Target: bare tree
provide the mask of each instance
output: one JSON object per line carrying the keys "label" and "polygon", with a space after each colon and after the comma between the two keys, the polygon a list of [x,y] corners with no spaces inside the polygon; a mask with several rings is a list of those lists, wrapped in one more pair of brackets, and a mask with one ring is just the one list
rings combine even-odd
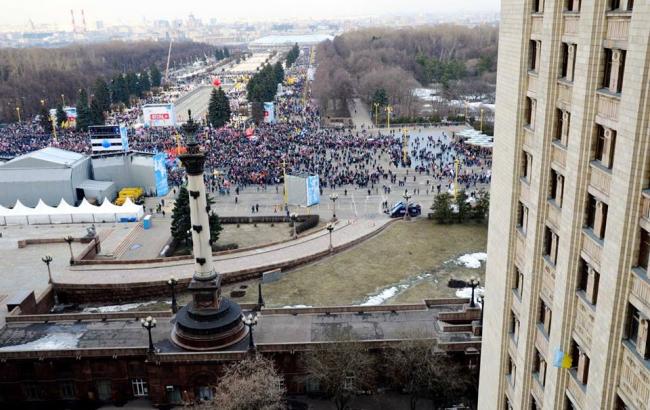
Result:
{"label": "bare tree", "polygon": [[215,399],[210,403],[203,403],[198,410],[248,410],[252,409],[267,410],[280,410],[286,408],[284,397],[286,393],[282,376],[279,375],[271,361],[259,355],[255,355],[233,364],[226,370],[221,383],[217,386]]}
{"label": "bare tree", "polygon": [[466,393],[471,384],[472,379],[470,374],[459,364],[451,359],[443,352],[436,351],[435,340],[416,339],[405,339],[395,346],[385,350],[383,356],[383,361],[385,368],[385,373],[393,386],[410,395],[410,409],[415,410],[417,404],[420,399],[426,398],[431,400],[433,409],[454,402],[458,402]]}
{"label": "bare tree", "polygon": [[362,343],[349,339],[346,340],[323,345],[306,355],[305,366],[307,373],[319,384],[319,388],[333,401],[336,406],[337,410],[345,410],[353,397],[363,391],[370,389],[373,384],[375,373],[375,360],[369,353]]}

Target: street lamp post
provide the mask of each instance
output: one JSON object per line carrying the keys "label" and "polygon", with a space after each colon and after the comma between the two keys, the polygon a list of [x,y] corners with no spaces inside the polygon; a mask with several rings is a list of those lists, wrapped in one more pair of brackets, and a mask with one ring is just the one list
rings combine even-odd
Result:
{"label": "street lamp post", "polygon": [[178,284],[178,280],[173,276],[167,281],[167,283],[171,290],[172,301],[171,310],[172,308],[172,313],[177,313],[177,302],[176,297],[175,288]]}
{"label": "street lamp post", "polygon": [[409,199],[413,196],[408,193],[408,190],[405,190],[403,197],[405,200],[405,211],[404,220],[410,220],[409,207]]}
{"label": "street lamp post", "polygon": [[329,251],[332,252],[333,250],[332,237],[332,233],[335,228],[334,223],[331,223],[331,222],[326,225],[326,229],[328,230],[329,234]]}
{"label": "street lamp post", "polygon": [[48,254],[43,257],[42,256],[42,261],[46,264],[48,272],[48,284],[52,285],[52,287],[54,295],[54,305],[59,305],[58,296],[55,289],[54,288],[51,271],[50,265],[53,260],[53,257],[49,254]]}
{"label": "street lamp post", "polygon": [[291,213],[290,216],[291,222],[292,220],[293,230],[293,239],[297,239],[298,235],[297,234],[297,228],[296,224],[298,216],[296,213]]}
{"label": "street lamp post", "polygon": [[258,295],[257,310],[259,311],[265,305],[262,292],[262,281],[261,279],[259,283],[258,281]]}
{"label": "street lamp post", "polygon": [[333,205],[332,221],[336,221],[337,217],[336,216],[336,202],[338,198],[339,197],[337,193],[332,193],[329,197],[330,200],[332,201]]}
{"label": "street lamp post", "polygon": [[378,102],[374,102],[373,105],[375,109],[375,126],[378,127],[378,109],[380,105]]}
{"label": "street lamp post", "polygon": [[20,107],[17,106],[16,109],[18,119],[18,123],[20,123],[21,122]]}
{"label": "street lamp post", "polygon": [[70,253],[70,264],[71,266],[74,262],[74,257],[72,249],[72,243],[74,240],[74,238],[70,235],[67,236],[63,238],[66,243],[68,244]]}
{"label": "street lamp post", "polygon": [[254,351],[255,349],[254,339],[253,334],[253,328],[257,325],[258,321],[258,317],[259,316],[248,313],[250,314],[248,316],[242,315],[242,320],[244,324],[248,327],[249,331],[249,351]]}
{"label": "street lamp post", "polygon": [[148,331],[149,349],[149,353],[153,353],[154,351],[154,347],[152,337],[152,332],[151,334],[152,329],[156,327],[156,323],[157,323],[156,319],[151,317],[151,316],[146,317],[148,318],[141,319],[141,326],[147,330]]}
{"label": "street lamp post", "polygon": [[480,281],[473,277],[470,280],[469,284],[471,288],[471,297],[470,304],[469,306],[473,308],[476,307],[474,295],[475,295],[475,289],[480,283]]}
{"label": "street lamp post", "polygon": [[484,315],[485,308],[484,303],[484,295],[480,295],[482,296],[479,296],[481,306],[481,310],[480,321],[481,325],[483,325]]}
{"label": "street lamp post", "polygon": [[387,126],[389,132],[390,130],[390,118],[393,111],[393,107],[389,105],[385,108],[385,109],[387,116]]}

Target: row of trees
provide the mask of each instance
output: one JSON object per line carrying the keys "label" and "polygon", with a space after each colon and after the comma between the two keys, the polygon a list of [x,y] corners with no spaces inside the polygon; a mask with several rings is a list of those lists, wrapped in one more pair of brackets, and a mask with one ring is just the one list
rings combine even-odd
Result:
{"label": "row of trees", "polygon": [[[491,25],[483,25],[472,27],[448,24],[409,29],[375,28],[348,32],[320,44],[317,49],[318,66],[313,87],[314,94],[318,99],[322,109],[332,112],[345,105],[353,95],[359,95],[366,103],[370,104],[376,92],[381,89],[385,91],[396,116],[413,116],[419,114],[420,107],[412,92],[414,88],[440,82],[447,98],[462,98],[493,90],[496,79],[496,63],[498,27]],[[471,84],[469,88],[462,85]]]}
{"label": "row of trees", "polygon": [[[142,72],[155,63],[159,68],[166,62],[169,43],[145,41],[139,42],[129,42],[115,41],[113,42],[78,45],[56,48],[0,48],[0,122],[17,121],[17,106],[23,119],[37,115],[41,109],[41,100],[45,100],[48,107],[54,107],[60,102],[65,105],[74,105],[78,90],[82,88],[89,90],[100,76],[108,81],[117,73]],[[206,44],[189,42],[182,42],[174,45],[171,66],[180,61],[184,62],[214,53],[214,47]]]}
{"label": "row of trees", "polygon": [[230,57],[230,52],[228,48],[225,47],[221,49],[218,48],[216,49],[214,54],[217,61],[220,61],[226,59]]}
{"label": "row of trees", "polygon": [[277,85],[283,82],[284,76],[284,70],[281,63],[278,62],[274,65],[267,64],[250,79],[247,85],[247,98],[249,102],[260,102],[260,103],[273,101],[277,92]]}
{"label": "row of trees", "polygon": [[298,58],[300,54],[300,50],[298,44],[296,43],[290,50],[287,55],[286,58],[286,65],[287,67],[291,67],[295,62]]}
{"label": "row of trees", "polygon": [[484,191],[480,192],[476,195],[476,200],[473,207],[468,202],[468,197],[464,190],[458,192],[456,199],[447,192],[436,195],[432,208],[434,218],[439,224],[464,223],[469,220],[484,221],[489,211],[489,200],[490,202],[489,192]]}
{"label": "row of trees", "polygon": [[[423,338],[403,341],[378,353],[371,353],[361,342],[345,341],[322,346],[318,349],[305,354],[303,365],[310,381],[332,401],[338,410],[348,409],[355,396],[366,392],[373,391],[379,380],[396,391],[408,394],[411,409],[415,410],[419,402],[425,399],[430,401],[433,409],[461,403],[476,404],[477,373],[464,367],[447,355],[436,351],[435,342]],[[234,364],[227,369],[221,383],[216,386],[216,394],[213,403],[204,404],[200,409],[214,409],[229,410],[256,409],[277,410],[286,408],[284,403],[285,389],[280,376],[271,361],[259,355],[254,355]]]}
{"label": "row of trees", "polygon": [[[76,104],[77,114],[76,125],[77,129],[85,131],[91,125],[103,125],[107,113],[111,111],[112,105],[122,104],[129,107],[135,99],[145,96],[155,87],[161,87],[161,73],[155,64],[151,64],[148,71],[137,73],[130,71],[126,74],[122,73],[115,74],[109,84],[101,77],[97,78],[91,90],[91,99],[84,88],[79,90]],[[59,125],[65,120],[57,115],[57,121]],[[57,113],[62,110],[62,106],[57,106]]]}

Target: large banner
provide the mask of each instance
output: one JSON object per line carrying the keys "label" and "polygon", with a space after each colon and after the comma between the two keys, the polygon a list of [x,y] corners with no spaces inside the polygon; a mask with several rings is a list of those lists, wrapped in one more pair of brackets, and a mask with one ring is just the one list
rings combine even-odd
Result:
{"label": "large banner", "polygon": [[264,122],[269,123],[275,123],[274,103],[272,102],[264,102]]}
{"label": "large banner", "polygon": [[154,166],[154,171],[156,190],[156,196],[162,196],[166,195],[169,191],[168,181],[167,178],[166,157],[166,153],[159,153],[153,156]]}
{"label": "large banner", "polygon": [[306,184],[307,188],[307,206],[316,205],[320,203],[320,194],[319,177],[316,175],[312,176],[308,176]]}
{"label": "large banner", "polygon": [[145,127],[170,127],[176,125],[176,117],[174,111],[174,105],[170,103],[168,104],[147,104],[143,105],[143,120]]}

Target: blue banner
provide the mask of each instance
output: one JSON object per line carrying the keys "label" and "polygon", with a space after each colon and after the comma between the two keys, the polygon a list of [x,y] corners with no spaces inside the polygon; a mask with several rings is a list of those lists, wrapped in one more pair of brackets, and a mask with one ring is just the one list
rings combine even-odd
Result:
{"label": "blue banner", "polygon": [[320,193],[319,178],[316,174],[315,176],[309,176],[307,179],[307,206],[312,206],[320,203]]}
{"label": "blue banner", "polygon": [[157,196],[162,196],[166,195],[169,191],[167,176],[167,169],[165,164],[166,160],[166,153],[160,153],[153,156],[154,165],[154,172],[156,188],[156,192]]}
{"label": "blue banner", "polygon": [[122,144],[122,148],[125,152],[129,150],[128,136],[128,132],[126,126],[121,125],[119,129],[120,129],[120,135]]}

